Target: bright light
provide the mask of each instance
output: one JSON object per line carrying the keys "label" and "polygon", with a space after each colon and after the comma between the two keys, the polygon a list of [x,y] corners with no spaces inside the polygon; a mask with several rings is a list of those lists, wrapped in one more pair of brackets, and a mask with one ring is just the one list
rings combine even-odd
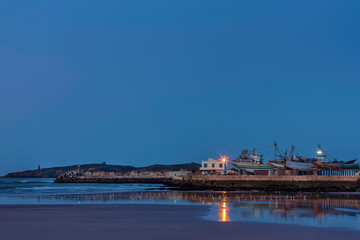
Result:
{"label": "bright light", "polygon": [[322,155],[322,151],[320,150],[318,150],[317,153],[318,155]]}
{"label": "bright light", "polygon": [[226,156],[219,156],[221,157],[221,161],[225,163],[228,159],[228,157]]}

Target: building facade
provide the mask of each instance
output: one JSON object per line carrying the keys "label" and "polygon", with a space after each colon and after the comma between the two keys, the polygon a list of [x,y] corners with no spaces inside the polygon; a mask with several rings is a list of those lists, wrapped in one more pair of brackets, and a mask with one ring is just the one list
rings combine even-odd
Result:
{"label": "building facade", "polygon": [[200,171],[208,172],[223,173],[225,167],[223,162],[221,161],[209,158],[208,160],[202,161],[201,168],[200,166]]}

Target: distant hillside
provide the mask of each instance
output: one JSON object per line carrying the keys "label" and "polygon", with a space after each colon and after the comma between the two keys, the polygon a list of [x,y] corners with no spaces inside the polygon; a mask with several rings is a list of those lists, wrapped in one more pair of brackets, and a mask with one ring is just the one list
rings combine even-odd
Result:
{"label": "distant hillside", "polygon": [[[45,168],[38,170],[30,170],[11,173],[8,174],[4,177],[45,177],[54,178],[60,175],[69,171],[74,171],[78,169],[78,165],[71,165],[73,166],[55,167],[49,168]],[[116,172],[126,172],[131,171],[136,169],[135,167],[131,166],[112,165],[100,164],[83,164],[85,165],[80,165],[80,170],[83,171],[93,171]]]}
{"label": "distant hillside", "polygon": [[[181,169],[188,170],[196,170],[200,168],[200,164],[194,163],[190,163],[186,164],[164,165],[153,165],[145,167],[141,167],[137,168],[133,166],[112,165],[102,164],[88,164],[80,165],[80,171],[109,172],[129,172],[134,170],[143,171],[177,171]],[[5,177],[13,178],[17,177],[18,178],[33,178],[31,177],[38,178],[55,178],[60,175],[69,171],[75,171],[78,169],[78,165],[73,165],[71,166],[45,168],[37,170],[30,170],[11,173],[8,173]]]}
{"label": "distant hillside", "polygon": [[199,169],[201,165],[197,163],[190,163],[186,164],[182,164],[166,165],[157,164],[155,165],[149,165],[151,166],[137,168],[136,170],[145,171],[177,171],[181,169],[190,171],[191,170],[195,170]]}

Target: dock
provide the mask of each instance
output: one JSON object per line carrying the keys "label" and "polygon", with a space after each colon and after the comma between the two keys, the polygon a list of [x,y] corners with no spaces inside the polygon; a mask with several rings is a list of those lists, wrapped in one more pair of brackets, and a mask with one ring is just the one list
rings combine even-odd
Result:
{"label": "dock", "polygon": [[304,191],[315,192],[349,192],[360,191],[360,176],[318,176],[314,175],[292,176],[272,176],[250,175],[192,175],[182,178],[174,176],[172,184],[179,187],[190,189],[195,189],[228,190],[250,190],[273,191],[299,191],[306,192]]}
{"label": "dock", "polygon": [[277,176],[255,175],[209,175],[189,174],[176,174],[170,170],[165,172],[142,172],[134,174],[110,173],[99,172],[93,173],[87,172],[80,175],[73,173],[64,174],[56,178],[55,183],[151,183],[164,184],[170,187],[175,187],[182,190],[206,190],[229,191],[246,190],[275,191],[320,192],[351,192],[360,191],[360,176],[328,176],[306,175],[281,175]]}

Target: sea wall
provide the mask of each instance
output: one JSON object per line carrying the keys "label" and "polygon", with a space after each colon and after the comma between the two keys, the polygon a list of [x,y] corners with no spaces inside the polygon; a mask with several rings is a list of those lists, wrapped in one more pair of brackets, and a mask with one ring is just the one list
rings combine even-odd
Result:
{"label": "sea wall", "polygon": [[79,172],[73,171],[61,175],[56,178],[55,183],[151,183],[172,184],[172,178],[176,176],[185,176],[191,172],[189,171],[150,171],[152,172],[144,171],[120,172]]}
{"label": "sea wall", "polygon": [[284,175],[280,176],[250,175],[202,175],[190,174],[190,172],[186,171],[176,173],[171,171],[151,172],[134,172],[127,173],[105,172],[83,172],[85,173],[70,172],[57,177],[54,183],[159,183],[185,190],[251,190],[274,191],[293,191],[326,192],[339,192],[360,191],[360,176],[320,176],[312,175],[296,176]]}
{"label": "sea wall", "polygon": [[224,190],[253,190],[276,191],[301,191],[324,192],[337,191],[335,192],[360,191],[360,176],[316,176],[312,175],[300,176],[261,176],[229,175],[191,175],[193,176],[181,177],[174,177],[172,182],[173,186],[176,186],[188,189],[201,189]]}
{"label": "sea wall", "polygon": [[61,176],[59,176],[55,181],[55,183],[140,183],[167,184],[171,184],[172,182],[171,178],[129,178],[125,177],[109,178],[96,178],[82,177],[68,178]]}

